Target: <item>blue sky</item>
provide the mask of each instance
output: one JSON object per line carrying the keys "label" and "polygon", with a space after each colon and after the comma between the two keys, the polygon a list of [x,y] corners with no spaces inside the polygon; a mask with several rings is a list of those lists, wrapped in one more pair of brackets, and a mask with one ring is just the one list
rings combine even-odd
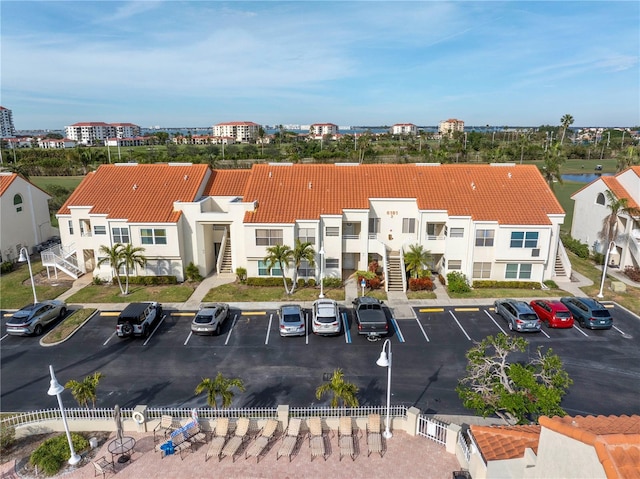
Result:
{"label": "blue sky", "polygon": [[16,129],[59,129],[79,121],[131,122],[141,126],[182,127],[208,126],[225,121],[252,121],[262,124],[333,122],[339,125],[388,125],[407,122],[430,126],[448,118],[463,119],[467,125],[534,126],[559,123],[562,114],[573,114],[576,126],[634,126],[640,124],[640,3],[635,1],[537,2],[452,1],[260,2],[157,1],[39,2],[1,0],[1,105],[12,109]]}

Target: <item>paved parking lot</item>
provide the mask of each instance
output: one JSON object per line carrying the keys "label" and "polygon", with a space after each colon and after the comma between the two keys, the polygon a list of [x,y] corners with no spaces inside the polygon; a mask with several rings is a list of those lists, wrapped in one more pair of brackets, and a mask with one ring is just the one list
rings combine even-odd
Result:
{"label": "paved parking lot", "polygon": [[[67,342],[51,347],[41,347],[37,338],[5,337],[3,324],[1,347],[2,373],[2,410],[27,410],[56,406],[48,395],[48,365],[53,364],[60,382],[81,378],[98,370],[104,374],[98,390],[98,406],[148,404],[156,406],[206,406],[205,396],[195,397],[193,391],[203,377],[213,377],[218,373],[244,379],[247,391],[237,396],[234,406],[245,407],[272,406],[276,404],[307,405],[328,402],[315,399],[315,389],[336,368],[343,368],[347,380],[358,384],[361,404],[385,404],[386,370],[375,365],[383,343],[369,341],[358,334],[350,307],[341,309],[344,327],[340,336],[324,337],[312,335],[280,338],[276,311],[267,309],[246,310],[232,309],[219,337],[191,335],[190,325],[194,312],[167,309],[149,338],[121,339],[114,335],[117,312],[97,314]],[[494,313],[492,306],[474,307],[414,307],[415,318],[396,320],[389,315],[393,358],[392,377],[392,403],[414,405],[426,412],[445,414],[466,414],[454,390],[465,368],[465,351],[488,335],[511,334],[502,318]],[[571,414],[637,414],[640,401],[640,320],[622,309],[613,307],[614,328],[606,331],[583,330],[577,326],[566,330],[543,328],[542,333],[528,333],[532,354],[537,346],[550,347],[561,356],[574,383],[562,406]],[[67,406],[73,405],[73,399],[66,393]]]}

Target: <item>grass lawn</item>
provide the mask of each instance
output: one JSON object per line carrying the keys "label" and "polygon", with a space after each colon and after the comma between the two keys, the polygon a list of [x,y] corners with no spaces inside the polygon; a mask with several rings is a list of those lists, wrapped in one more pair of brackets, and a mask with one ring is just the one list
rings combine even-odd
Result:
{"label": "grass lawn", "polygon": [[29,180],[35,185],[44,190],[47,191],[47,185],[58,185],[66,188],[75,189],[80,183],[84,178],[84,176],[30,176]]}
{"label": "grass lawn", "polygon": [[564,221],[560,228],[562,232],[570,234],[573,216],[574,202],[570,197],[581,188],[587,184],[584,183],[568,181],[564,181],[563,184],[555,183],[553,189],[555,195],[564,210],[565,210],[566,214]]}
{"label": "grass lawn", "polygon": [[[27,263],[18,263],[16,271],[0,276],[0,309],[17,309],[33,302],[33,294],[31,284],[29,271]],[[39,301],[50,299],[54,299],[68,289],[67,286],[39,285],[36,280],[36,294]],[[40,261],[34,261],[32,267],[34,277],[46,273]]]}
{"label": "grass lawn", "polygon": [[88,318],[97,310],[90,308],[82,308],[73,312],[59,324],[56,326],[41,339],[42,343],[47,344],[54,344],[65,339],[79,328],[84,322]]}
{"label": "grass lawn", "polygon": [[526,289],[494,288],[480,288],[478,289],[474,289],[468,293],[447,293],[451,298],[458,299],[487,298],[523,298],[538,297],[542,298],[547,297],[555,297],[571,295],[564,290],[556,289],[549,289],[545,290],[537,289]]}
{"label": "grass lawn", "polygon": [[[432,299],[436,299],[437,297],[435,292],[431,291],[408,291],[407,290],[406,295],[409,300]],[[440,286],[443,287],[445,286]]]}
{"label": "grass lawn", "polygon": [[[284,286],[280,287],[271,287],[249,286],[243,284],[231,283],[211,289],[203,299],[204,302],[218,301],[221,302],[282,302],[286,301],[299,302],[313,301],[317,299],[320,292],[319,287],[315,288],[307,287],[300,289],[296,289],[292,295],[287,295],[284,291]],[[339,301],[344,300],[344,288],[337,289],[331,288],[324,288],[325,297]]]}
{"label": "grass lawn", "polygon": [[122,296],[118,286],[106,285],[89,285],[79,291],[66,300],[69,303],[126,303],[144,301],[156,301],[169,303],[176,302],[184,302],[190,297],[194,290],[193,286],[185,284],[181,285],[146,286],[140,285],[130,285],[128,296]]}

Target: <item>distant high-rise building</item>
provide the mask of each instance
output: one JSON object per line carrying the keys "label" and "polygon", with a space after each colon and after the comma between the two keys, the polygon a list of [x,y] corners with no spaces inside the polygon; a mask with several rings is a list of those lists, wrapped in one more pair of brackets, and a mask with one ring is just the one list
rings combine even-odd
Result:
{"label": "distant high-rise building", "polygon": [[391,134],[396,135],[417,135],[418,129],[416,125],[411,123],[404,123],[402,124],[396,124],[391,127]]}
{"label": "distant high-rise building", "polygon": [[461,132],[464,131],[464,121],[456,119],[450,119],[439,122],[439,132],[440,134],[452,136],[454,132],[459,131]]}
{"label": "distant high-rise building", "polygon": [[323,139],[328,134],[332,139],[337,135],[339,130],[338,125],[330,123],[316,123],[309,126],[309,137],[313,139]]}
{"label": "distant high-rise building", "polygon": [[220,123],[213,126],[213,137],[228,137],[233,138],[236,142],[245,143],[253,142],[257,139],[259,130],[262,125],[252,122],[243,121],[239,122],[234,122]]}
{"label": "distant high-rise building", "polygon": [[12,114],[12,110],[8,109],[4,107],[0,106],[0,137],[5,138],[12,138],[16,136],[15,129],[13,122]]}
{"label": "distant high-rise building", "polygon": [[80,122],[69,126],[65,126],[65,131],[66,137],[79,143],[90,146],[91,145],[102,144],[110,138],[126,139],[140,136],[141,130],[139,126],[131,123],[112,123],[110,124],[102,122]]}

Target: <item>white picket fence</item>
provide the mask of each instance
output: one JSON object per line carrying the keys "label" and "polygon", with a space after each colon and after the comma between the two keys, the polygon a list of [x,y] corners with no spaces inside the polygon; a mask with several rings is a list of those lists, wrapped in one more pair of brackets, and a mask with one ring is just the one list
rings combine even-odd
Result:
{"label": "white picket fence", "polygon": [[434,441],[439,444],[446,445],[447,429],[448,424],[426,416],[421,415],[418,417],[416,434],[420,436],[426,437]]}

